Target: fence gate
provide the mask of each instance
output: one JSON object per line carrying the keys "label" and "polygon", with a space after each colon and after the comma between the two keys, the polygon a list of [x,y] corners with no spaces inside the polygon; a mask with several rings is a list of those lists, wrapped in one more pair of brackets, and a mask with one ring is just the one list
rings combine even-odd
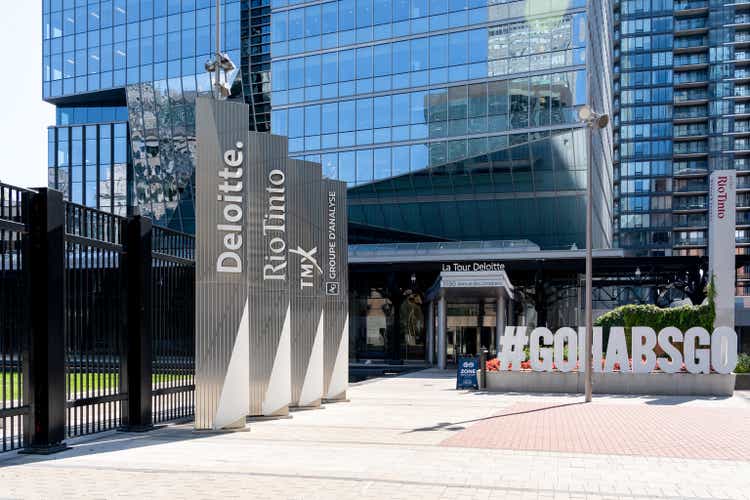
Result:
{"label": "fence gate", "polygon": [[125,347],[127,319],[125,288],[126,284],[125,269],[122,263],[124,250],[123,239],[127,219],[71,203],[65,203],[64,266],[65,351],[66,409],[66,436],[76,436],[116,428],[121,425],[121,402],[128,397],[122,390],[122,352]]}

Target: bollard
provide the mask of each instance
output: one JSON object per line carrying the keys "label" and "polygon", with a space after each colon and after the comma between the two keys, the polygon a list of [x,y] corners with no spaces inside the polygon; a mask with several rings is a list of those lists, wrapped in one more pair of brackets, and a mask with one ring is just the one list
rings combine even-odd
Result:
{"label": "bollard", "polygon": [[480,348],[479,364],[480,368],[478,384],[480,390],[486,389],[486,367],[488,350],[485,348]]}

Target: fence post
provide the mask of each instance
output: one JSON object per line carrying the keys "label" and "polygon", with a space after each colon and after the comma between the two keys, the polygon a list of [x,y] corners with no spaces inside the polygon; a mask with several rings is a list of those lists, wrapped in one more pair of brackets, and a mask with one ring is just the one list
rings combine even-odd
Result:
{"label": "fence post", "polygon": [[125,250],[125,266],[127,277],[127,334],[124,356],[121,390],[127,393],[126,407],[123,411],[123,426],[121,430],[131,432],[143,432],[153,429],[152,404],[152,372],[153,350],[151,287],[152,271],[152,224],[150,219],[139,216],[129,216],[127,222],[124,244]]}
{"label": "fence post", "polygon": [[27,366],[27,376],[24,385],[25,396],[32,407],[24,426],[26,447],[20,453],[37,454],[51,454],[68,449],[65,443],[66,405],[65,342],[64,283],[65,255],[64,250],[65,210],[62,192],[40,187],[37,193],[28,193],[24,201],[29,215],[29,233],[26,238],[30,283],[29,300],[33,301],[30,323],[31,333]]}

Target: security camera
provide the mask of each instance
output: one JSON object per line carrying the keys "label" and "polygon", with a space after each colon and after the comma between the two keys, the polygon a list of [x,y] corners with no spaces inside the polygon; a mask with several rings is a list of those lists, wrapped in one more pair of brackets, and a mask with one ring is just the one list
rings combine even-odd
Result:
{"label": "security camera", "polygon": [[235,70],[236,66],[232,61],[227,54],[223,53],[221,54],[220,55],[220,65],[222,69],[226,72]]}

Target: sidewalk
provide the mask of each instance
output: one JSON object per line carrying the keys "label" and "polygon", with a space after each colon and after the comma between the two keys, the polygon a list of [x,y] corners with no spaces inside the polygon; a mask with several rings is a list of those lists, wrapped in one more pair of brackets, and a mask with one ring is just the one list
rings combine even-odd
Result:
{"label": "sidewalk", "polygon": [[596,397],[593,404],[584,405],[579,397],[563,396],[488,394],[455,390],[454,373],[429,370],[399,377],[359,383],[348,392],[352,402],[327,405],[323,410],[295,412],[292,419],[251,423],[249,432],[226,434],[194,433],[189,425],[168,427],[145,434],[110,433],[75,444],[75,449],[49,458],[0,454],[0,498],[308,498],[407,499],[462,498],[750,498],[750,393],[737,393],[734,398]]}

